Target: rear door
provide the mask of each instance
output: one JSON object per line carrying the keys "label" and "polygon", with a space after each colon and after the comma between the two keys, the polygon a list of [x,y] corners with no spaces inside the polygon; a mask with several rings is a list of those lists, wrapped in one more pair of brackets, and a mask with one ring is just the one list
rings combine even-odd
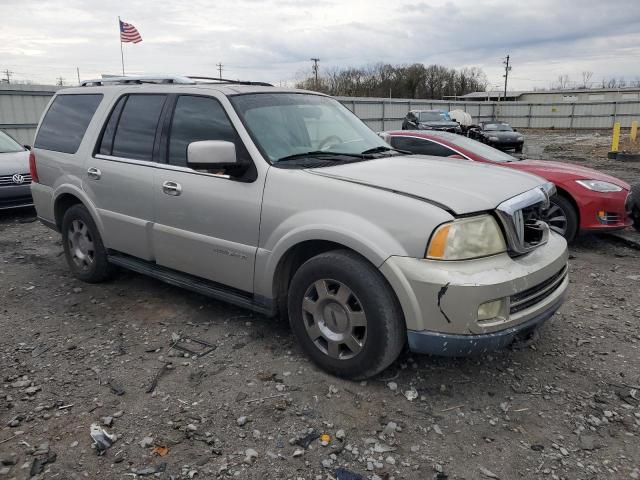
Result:
{"label": "rear door", "polygon": [[[264,181],[258,180],[254,164],[220,102],[214,97],[193,95],[179,95],[174,100],[173,113],[166,126],[166,145],[161,145],[166,163],[155,168],[155,183],[154,192],[157,216],[152,232],[157,264],[188,273],[248,292],[253,290],[254,265],[258,242],[261,203]],[[187,148],[189,143],[202,140],[225,140],[235,143],[237,157],[242,167],[235,170],[205,170],[191,168],[187,163]]]}
{"label": "rear door", "polygon": [[159,134],[158,128],[164,107],[168,97],[163,94],[130,94],[121,96],[114,105],[97,146],[95,154],[87,161],[83,181],[83,187],[97,208],[104,226],[104,243],[109,248],[147,260],[153,260],[153,251],[151,242],[152,226],[154,219],[154,170]]}

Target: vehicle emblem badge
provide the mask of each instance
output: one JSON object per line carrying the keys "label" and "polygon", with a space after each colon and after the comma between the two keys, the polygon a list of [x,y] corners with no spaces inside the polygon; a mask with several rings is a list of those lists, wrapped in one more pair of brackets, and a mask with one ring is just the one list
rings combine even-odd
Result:
{"label": "vehicle emblem badge", "polygon": [[19,174],[15,174],[12,176],[12,180],[15,184],[19,185],[24,183],[25,182],[25,178],[23,175]]}

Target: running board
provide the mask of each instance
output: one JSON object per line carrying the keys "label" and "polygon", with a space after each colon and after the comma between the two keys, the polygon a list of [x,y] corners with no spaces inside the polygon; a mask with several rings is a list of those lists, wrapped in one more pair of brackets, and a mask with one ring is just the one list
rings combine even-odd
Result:
{"label": "running board", "polygon": [[219,300],[269,316],[275,316],[276,312],[274,307],[275,303],[266,299],[262,302],[257,301],[255,297],[249,294],[218,284],[214,282],[168,268],[121,253],[110,251],[108,255],[108,261],[113,264],[157,279],[169,284],[195,292]]}

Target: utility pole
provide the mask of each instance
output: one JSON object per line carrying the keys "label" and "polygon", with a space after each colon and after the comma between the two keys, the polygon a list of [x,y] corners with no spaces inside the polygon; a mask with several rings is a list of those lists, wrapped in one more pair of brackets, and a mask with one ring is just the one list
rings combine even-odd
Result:
{"label": "utility pole", "polygon": [[507,93],[507,89],[508,75],[511,68],[509,65],[510,57],[511,56],[507,55],[505,60],[503,63],[505,66],[505,74],[503,75],[505,79],[504,86],[504,99],[506,102]]}
{"label": "utility pole", "polygon": [[215,65],[218,67],[219,73],[219,79],[222,79],[222,76],[223,64],[220,62]]}
{"label": "utility pole", "polygon": [[77,73],[78,85],[82,84],[81,83],[80,76],[79,67],[76,67]]}
{"label": "utility pole", "polygon": [[10,78],[13,73],[13,72],[8,69],[7,69],[3,72],[6,78],[6,81],[9,85],[10,83]]}
{"label": "utility pole", "polygon": [[314,62],[312,69],[314,73],[315,79],[315,85],[316,91],[318,88],[318,62],[321,60],[318,58],[311,58],[310,60]]}

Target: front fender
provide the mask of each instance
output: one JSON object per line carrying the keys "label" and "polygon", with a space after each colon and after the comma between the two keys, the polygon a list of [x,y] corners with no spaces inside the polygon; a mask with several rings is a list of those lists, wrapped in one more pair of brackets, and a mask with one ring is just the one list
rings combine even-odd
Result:
{"label": "front fender", "polygon": [[255,293],[268,298],[275,298],[275,276],[278,265],[289,250],[302,242],[311,241],[328,241],[342,245],[360,254],[378,268],[383,264],[392,252],[397,252],[397,255],[404,256],[408,254],[402,244],[387,231],[368,220],[348,212],[330,209],[316,209],[297,213],[283,221],[265,240],[257,252],[256,265],[256,280]]}

